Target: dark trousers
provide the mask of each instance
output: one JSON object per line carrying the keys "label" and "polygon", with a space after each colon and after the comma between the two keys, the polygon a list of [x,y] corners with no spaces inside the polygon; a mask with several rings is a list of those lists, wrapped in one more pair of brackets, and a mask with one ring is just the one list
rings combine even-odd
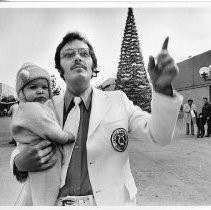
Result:
{"label": "dark trousers", "polygon": [[203,125],[198,127],[197,137],[201,137],[202,138],[204,136],[205,132],[204,126]]}
{"label": "dark trousers", "polygon": [[186,135],[189,135],[189,124],[191,128],[191,134],[194,135],[194,125],[192,120],[191,118],[191,123],[186,123]]}
{"label": "dark trousers", "polygon": [[207,120],[207,135],[210,135],[211,133],[211,120]]}

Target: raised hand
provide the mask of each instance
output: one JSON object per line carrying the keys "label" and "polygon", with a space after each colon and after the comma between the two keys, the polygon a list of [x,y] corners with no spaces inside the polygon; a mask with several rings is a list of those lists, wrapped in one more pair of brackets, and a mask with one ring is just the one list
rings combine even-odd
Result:
{"label": "raised hand", "polygon": [[174,60],[169,54],[167,49],[168,45],[169,37],[167,37],[164,42],[161,51],[156,58],[156,63],[153,56],[150,56],[149,59],[148,67],[148,71],[152,85],[155,91],[166,95],[173,96],[173,92],[172,83],[177,74],[178,74],[179,70]]}

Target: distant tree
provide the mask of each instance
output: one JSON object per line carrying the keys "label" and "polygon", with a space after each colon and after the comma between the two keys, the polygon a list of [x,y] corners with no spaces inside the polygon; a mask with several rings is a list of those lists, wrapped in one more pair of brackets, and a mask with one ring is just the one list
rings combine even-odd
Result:
{"label": "distant tree", "polygon": [[151,88],[147,76],[144,65],[141,49],[139,43],[138,35],[135,23],[135,20],[132,8],[128,8],[128,12],[125,29],[124,28],[123,42],[122,40],[120,59],[118,67],[116,84],[115,89],[118,90],[122,90],[134,104],[139,106],[144,110],[150,112],[151,110],[150,104],[151,98]]}
{"label": "distant tree", "polygon": [[50,76],[51,83],[51,87],[53,95],[59,95],[61,91],[61,87],[57,84],[57,79],[55,75],[54,74]]}

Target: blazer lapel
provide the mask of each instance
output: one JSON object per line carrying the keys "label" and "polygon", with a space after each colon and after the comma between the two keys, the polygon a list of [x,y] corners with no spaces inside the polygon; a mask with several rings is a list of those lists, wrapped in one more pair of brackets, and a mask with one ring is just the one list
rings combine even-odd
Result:
{"label": "blazer lapel", "polygon": [[93,87],[92,104],[90,118],[89,122],[88,139],[90,136],[95,130],[103,118],[110,106],[110,101],[109,101],[107,96],[105,93],[105,92],[99,90]]}
{"label": "blazer lapel", "polygon": [[[103,118],[106,113],[109,109],[110,105],[110,101],[105,93],[105,92],[99,90],[93,87],[92,104],[89,124],[88,137],[93,133]],[[64,98],[64,93],[54,97],[55,111],[57,112],[59,120],[60,125],[62,126],[63,122],[63,116]]]}

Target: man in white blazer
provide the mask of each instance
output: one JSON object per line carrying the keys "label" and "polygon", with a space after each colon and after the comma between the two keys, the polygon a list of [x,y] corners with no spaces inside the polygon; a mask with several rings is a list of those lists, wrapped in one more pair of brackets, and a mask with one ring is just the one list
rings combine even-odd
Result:
{"label": "man in white blazer", "polygon": [[[63,167],[66,167],[65,173],[61,174],[61,188],[55,205],[135,205],[137,189],[131,172],[127,147],[130,140],[135,139],[148,140],[160,145],[166,145],[172,140],[177,118],[182,101],[182,96],[174,91],[171,84],[178,72],[178,69],[174,61],[167,51],[168,38],[166,38],[161,51],[155,61],[154,57],[150,56],[148,67],[148,71],[152,85],[152,91],[151,114],[143,111],[132,103],[122,91],[110,91],[112,92],[101,91],[91,86],[90,82],[93,73],[97,67],[97,60],[93,49],[90,43],[77,32],[67,34],[57,48],[55,59],[56,66],[61,76],[67,84],[67,88],[65,93],[54,98],[55,108],[58,114],[61,126],[65,126],[65,119],[68,115],[68,107],[75,96],[80,97],[83,103],[80,104],[81,115],[78,135],[75,142],[72,146],[68,145],[63,146],[66,156],[65,162]],[[14,151],[11,158],[13,167],[13,171],[19,181],[23,181],[27,180],[27,171],[33,171],[46,170],[55,164],[54,150],[49,141],[45,140],[34,145],[30,145],[23,152]],[[20,205],[32,205],[29,195],[27,198],[27,186],[19,202]]]}

